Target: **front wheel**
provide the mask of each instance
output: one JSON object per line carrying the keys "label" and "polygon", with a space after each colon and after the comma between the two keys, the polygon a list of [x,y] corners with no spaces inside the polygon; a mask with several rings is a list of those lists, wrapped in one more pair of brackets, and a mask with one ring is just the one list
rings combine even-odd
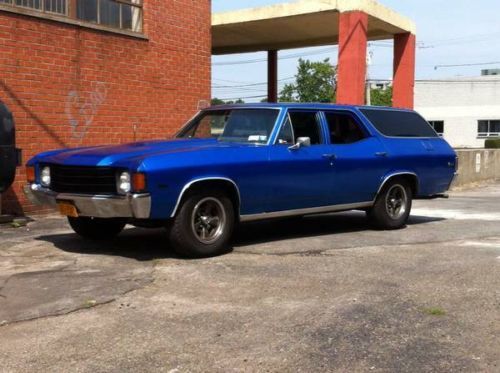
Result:
{"label": "front wheel", "polygon": [[412,205],[412,190],[408,182],[402,179],[394,179],[386,184],[377,198],[374,206],[367,213],[370,222],[378,229],[393,230],[403,228],[407,223],[410,213]]}
{"label": "front wheel", "polygon": [[124,228],[126,224],[126,221],[122,219],[104,219],[100,218],[78,217],[79,218],[68,217],[68,221],[72,229],[79,235],[84,238],[95,240],[108,240],[117,236]]}
{"label": "front wheel", "polygon": [[228,251],[235,224],[235,216],[234,207],[232,202],[225,193],[216,190],[194,191],[188,196],[171,225],[169,231],[170,240],[175,251],[182,256],[197,258],[208,257],[218,255]]}

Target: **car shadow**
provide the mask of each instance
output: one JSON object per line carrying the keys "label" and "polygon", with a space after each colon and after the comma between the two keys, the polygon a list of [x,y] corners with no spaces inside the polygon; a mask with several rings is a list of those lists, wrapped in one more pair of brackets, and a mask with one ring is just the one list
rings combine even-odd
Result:
{"label": "car shadow", "polygon": [[[297,217],[241,224],[236,230],[233,242],[236,247],[241,247],[290,239],[315,237],[336,234],[359,232],[373,229],[369,224],[363,212],[348,212],[342,213],[310,216],[301,218]],[[73,233],[48,235],[39,236],[35,239],[51,243],[57,248],[65,252],[88,255],[108,255],[119,256],[140,261],[151,261],[157,259],[165,259],[169,258],[182,259],[169,246],[166,231],[162,229],[153,229],[131,228],[126,230],[113,240],[103,242],[86,240]],[[444,220],[446,219],[422,216],[411,216],[407,225],[419,225]]]}
{"label": "car shadow", "polygon": [[52,244],[58,249],[64,252],[87,255],[104,255],[119,256],[140,261],[151,261],[156,259],[177,258],[181,258],[169,247],[166,231],[163,229],[153,229],[132,228],[124,230],[118,237],[111,240],[101,241],[96,241],[84,239],[74,233],[69,233],[49,235],[43,235],[36,238],[38,240],[48,242]]}
{"label": "car shadow", "polygon": [[[367,231],[375,229],[369,223],[364,212],[353,211],[351,212],[317,215],[302,217],[294,217],[286,219],[272,220],[265,222],[258,222],[242,224],[235,236],[235,245],[239,246],[243,246],[290,239],[314,237],[329,235]],[[421,216],[410,216],[407,226],[416,225],[445,220],[446,219],[440,218]]]}

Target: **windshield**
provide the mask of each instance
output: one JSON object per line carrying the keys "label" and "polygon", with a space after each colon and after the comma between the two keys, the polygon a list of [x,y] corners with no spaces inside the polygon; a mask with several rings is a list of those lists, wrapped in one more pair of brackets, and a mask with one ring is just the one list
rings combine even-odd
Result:
{"label": "windshield", "polygon": [[182,130],[177,138],[196,138],[200,139],[213,138],[221,141],[251,143],[266,144],[271,134],[280,111],[272,109],[230,109],[228,110],[216,110],[203,112]]}

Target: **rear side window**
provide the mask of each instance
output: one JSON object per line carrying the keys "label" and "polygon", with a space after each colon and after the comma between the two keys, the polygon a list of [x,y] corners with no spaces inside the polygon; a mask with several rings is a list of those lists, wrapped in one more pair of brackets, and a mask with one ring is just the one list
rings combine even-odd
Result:
{"label": "rear side window", "polygon": [[424,120],[420,115],[414,112],[368,109],[361,109],[361,111],[370,121],[383,135],[391,137],[439,137],[432,128],[429,123]]}

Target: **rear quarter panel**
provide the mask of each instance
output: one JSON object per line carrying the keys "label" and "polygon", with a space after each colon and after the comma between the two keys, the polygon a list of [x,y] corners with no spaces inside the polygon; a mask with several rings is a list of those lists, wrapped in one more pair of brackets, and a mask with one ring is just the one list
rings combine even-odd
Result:
{"label": "rear quarter panel", "polygon": [[383,137],[383,141],[388,151],[391,169],[389,173],[405,172],[406,171],[415,173],[419,179],[418,194],[416,197],[423,197],[443,193],[447,191],[454,176],[455,170],[456,154],[446,141],[440,138],[428,138],[422,139],[418,138],[391,138]]}

